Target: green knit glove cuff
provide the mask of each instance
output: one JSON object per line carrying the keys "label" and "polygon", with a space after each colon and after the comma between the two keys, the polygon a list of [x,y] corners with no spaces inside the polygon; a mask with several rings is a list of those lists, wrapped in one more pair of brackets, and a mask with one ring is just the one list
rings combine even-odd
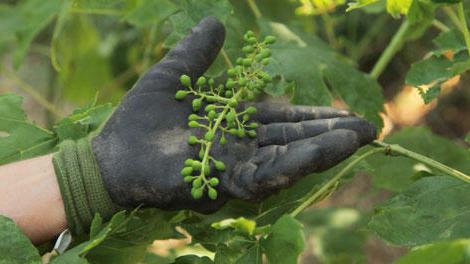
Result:
{"label": "green knit glove cuff", "polygon": [[68,140],[61,143],[59,152],[55,153],[53,157],[53,162],[61,193],[65,209],[69,229],[75,234],[81,234],[87,232],[94,216],[97,212],[103,219],[108,219],[116,212],[121,209],[117,205],[113,204],[104,186],[97,163],[94,157],[89,140],[85,138],[77,141]]}

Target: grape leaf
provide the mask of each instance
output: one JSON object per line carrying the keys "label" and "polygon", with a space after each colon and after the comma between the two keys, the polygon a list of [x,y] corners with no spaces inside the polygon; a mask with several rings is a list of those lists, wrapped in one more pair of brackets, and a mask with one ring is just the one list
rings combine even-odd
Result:
{"label": "grape leaf", "polygon": [[38,264],[42,263],[37,249],[33,245],[29,239],[25,235],[16,225],[12,220],[4,216],[0,215],[0,264]]}
{"label": "grape leaf", "polygon": [[16,7],[14,12],[18,12],[18,16],[20,20],[19,26],[15,32],[17,43],[16,47],[13,53],[13,60],[15,67],[19,66],[27,52],[32,41],[53,19],[57,14],[60,11],[62,0],[53,0],[49,1],[35,0],[27,0],[19,3]]}
{"label": "grape leaf", "polygon": [[[437,48],[435,51],[433,51],[431,56],[415,63],[411,67],[406,77],[406,83],[418,88],[426,104],[436,98],[439,94],[441,84],[449,79],[470,69],[470,61],[463,38],[459,32],[455,30],[442,33],[437,37],[433,41]],[[430,89],[425,90],[419,86],[432,85]]]}
{"label": "grape leaf", "polygon": [[266,21],[260,21],[260,25],[266,35],[270,34],[275,35],[278,39],[277,43],[272,46],[273,53],[272,62],[267,67],[267,71],[276,78],[282,81],[276,85],[282,85],[284,92],[287,92],[287,87],[292,86],[292,82],[296,83],[292,95],[292,102],[296,104],[315,105],[330,105],[333,98],[338,97],[348,104],[351,110],[373,122],[378,128],[382,128],[382,120],[378,114],[383,111],[383,97],[378,83],[356,69],[319,39],[312,35],[304,35],[300,36],[283,24]]}
{"label": "grape leaf", "polygon": [[232,12],[232,5],[226,0],[177,0],[176,3],[181,9],[181,11],[169,17],[171,25],[172,23],[173,28],[170,34],[166,39],[164,43],[164,47],[172,47],[189,32],[189,29],[197,24],[203,17],[210,16],[218,18],[222,23],[226,22]]}
{"label": "grape leaf", "polygon": [[8,93],[0,95],[0,132],[3,132],[0,135],[0,164],[4,164],[10,162],[35,156],[47,153],[52,151],[56,145],[58,141],[57,137],[50,131],[39,127],[31,123],[26,119],[26,115],[21,107],[22,101],[22,97],[11,93]]}
{"label": "grape leaf", "polygon": [[270,233],[267,238],[261,240],[261,246],[270,263],[274,263],[293,264],[297,263],[298,257],[304,248],[304,237],[302,229],[303,229],[302,224],[289,215],[284,215],[276,221],[276,222],[271,228]]}
{"label": "grape leaf", "polygon": [[142,27],[150,25],[159,23],[178,10],[178,7],[172,2],[168,0],[162,0],[158,1],[150,0],[141,0],[136,2],[136,6],[128,12],[124,18],[127,21],[131,24],[137,27]]}
{"label": "grape leaf", "polygon": [[415,0],[387,0],[386,8],[387,12],[393,16],[394,17],[398,17],[401,15],[407,15],[412,3]]}
{"label": "grape leaf", "polygon": [[[434,134],[428,128],[422,127],[416,127],[414,128],[405,128],[393,134],[385,139],[386,143],[403,145],[408,149],[438,161],[444,164],[466,173],[470,173],[470,164],[468,161],[466,149],[449,140]],[[421,163],[404,157],[393,157],[382,155],[376,155],[367,159],[373,170],[373,182],[375,186],[393,191],[403,191],[413,183],[413,177],[417,171],[415,166]],[[425,167],[435,174],[438,173],[430,168]]]}
{"label": "grape leaf", "polygon": [[210,258],[206,257],[201,257],[194,255],[187,255],[179,257],[175,260],[174,264],[212,264],[214,263]]}
{"label": "grape leaf", "polygon": [[405,191],[399,194],[387,201],[376,210],[369,224],[369,228],[376,232],[381,238],[391,243],[398,245],[416,246],[431,243],[437,241],[470,237],[470,212],[467,207],[470,203],[470,191],[469,184],[457,179],[445,176],[434,176],[422,178]]}
{"label": "grape leaf", "polygon": [[60,121],[54,126],[54,130],[61,141],[68,139],[76,140],[88,136],[92,132],[99,128],[99,127],[110,115],[114,109],[110,103],[101,105],[85,107],[76,109],[73,113]]}
{"label": "grape leaf", "polygon": [[397,260],[396,264],[426,264],[430,263],[455,264],[462,264],[470,262],[470,239],[463,239],[447,242],[442,242],[423,246],[415,248],[411,252]]}

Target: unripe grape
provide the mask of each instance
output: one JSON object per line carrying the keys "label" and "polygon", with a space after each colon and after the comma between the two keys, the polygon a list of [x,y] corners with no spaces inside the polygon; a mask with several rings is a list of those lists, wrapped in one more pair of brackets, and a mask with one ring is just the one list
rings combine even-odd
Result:
{"label": "unripe grape", "polygon": [[230,89],[232,89],[234,86],[235,82],[231,79],[229,79],[226,83],[226,87]]}
{"label": "unripe grape", "polygon": [[232,97],[233,96],[233,92],[231,91],[226,91],[225,93],[225,97]]}
{"label": "unripe grape", "polygon": [[212,110],[213,111],[209,111],[208,116],[208,118],[212,120],[215,119],[216,115],[216,112]]}
{"label": "unripe grape", "polygon": [[213,84],[214,86],[214,82],[215,82],[213,78],[211,78],[208,80],[208,84],[212,86]]}
{"label": "unripe grape", "polygon": [[192,167],[194,162],[196,161],[192,159],[186,159],[184,163],[186,167],[187,166],[191,166]]}
{"label": "unripe grape", "polygon": [[192,189],[191,193],[194,199],[200,199],[202,197],[203,193],[203,188],[199,188],[195,189]]}
{"label": "unripe grape", "polygon": [[198,138],[195,136],[189,136],[188,139],[188,144],[193,145],[197,143],[198,143]]}
{"label": "unripe grape", "polygon": [[257,43],[257,39],[254,37],[250,37],[247,39],[247,43],[252,44],[253,44]]}
{"label": "unripe grape", "polygon": [[269,58],[266,58],[264,59],[260,62],[264,65],[268,65],[270,61]]}
{"label": "unripe grape", "polygon": [[225,169],[225,164],[221,161],[216,161],[215,160],[214,165],[216,169],[216,170],[220,171],[224,171]]}
{"label": "unripe grape", "polygon": [[187,95],[189,92],[181,90],[180,90],[178,91],[177,91],[175,95],[175,99],[179,100],[183,100]]}
{"label": "unripe grape", "polygon": [[227,74],[229,77],[233,77],[236,76],[237,72],[234,68],[230,68],[232,69],[227,70]]}
{"label": "unripe grape", "polygon": [[205,111],[208,112],[215,110],[216,106],[212,104],[210,104],[205,107]]}
{"label": "unripe grape", "polygon": [[245,130],[241,128],[239,130],[238,128],[237,135],[237,136],[241,138],[245,136]]}
{"label": "unripe grape", "polygon": [[200,161],[194,160],[193,159],[192,168],[196,171],[200,171],[201,167],[202,167],[202,163]]}
{"label": "unripe grape", "polygon": [[199,116],[195,114],[190,114],[188,118],[189,121],[195,121],[199,119]]}
{"label": "unripe grape", "polygon": [[276,37],[271,35],[269,35],[265,37],[264,42],[268,44],[274,44],[276,41]]}
{"label": "unripe grape", "polygon": [[229,111],[228,115],[227,113],[225,117],[227,122],[231,123],[232,122],[235,120],[235,115],[232,110],[230,113]]}
{"label": "unripe grape", "polygon": [[216,200],[217,198],[217,191],[215,189],[211,188],[209,188],[208,193],[209,198],[213,200]]}
{"label": "unripe grape", "polygon": [[205,82],[207,81],[205,77],[204,76],[200,76],[202,77],[199,77],[196,83],[196,85],[201,86],[207,83]]}
{"label": "unripe grape", "polygon": [[257,136],[257,135],[256,131],[252,130],[248,130],[247,132],[248,136],[253,138]]}
{"label": "unripe grape", "polygon": [[215,135],[214,136],[214,132],[208,131],[210,132],[206,132],[204,136],[205,140],[210,141],[212,141]]}
{"label": "unripe grape", "polygon": [[190,87],[191,85],[191,78],[187,75],[181,75],[180,77],[180,81],[182,85],[186,87]]}
{"label": "unripe grape", "polygon": [[268,83],[272,81],[272,77],[269,75],[267,74],[263,76],[262,79],[264,82],[268,82]]}
{"label": "unripe grape", "polygon": [[194,111],[198,111],[200,109],[202,102],[202,100],[200,99],[194,99],[192,102],[192,106]]}
{"label": "unripe grape", "polygon": [[213,186],[217,186],[219,183],[219,179],[218,179],[214,177],[215,178],[211,178],[209,182],[210,185]]}
{"label": "unripe grape", "polygon": [[195,128],[199,126],[199,123],[196,121],[190,121],[188,124],[189,127],[194,128]]}
{"label": "unripe grape", "polygon": [[255,56],[255,60],[258,62],[260,62],[263,58],[264,57],[260,54],[258,54]]}
{"label": "unripe grape", "polygon": [[246,97],[246,99],[250,101],[254,99],[254,95],[253,92],[249,91],[248,90]]}
{"label": "unripe grape", "polygon": [[219,141],[220,146],[221,145],[225,145],[227,141],[225,137],[223,136],[222,136]]}
{"label": "unripe grape", "polygon": [[247,81],[245,78],[240,78],[238,81],[238,83],[242,86],[246,85]]}
{"label": "unripe grape", "polygon": [[185,176],[184,178],[184,182],[187,183],[192,182],[193,178],[192,176]]}
{"label": "unripe grape", "polygon": [[236,61],[237,66],[238,65],[242,65],[243,63],[243,59],[241,58],[237,58]]}
{"label": "unripe grape", "polygon": [[202,178],[199,177],[194,180],[192,186],[193,184],[193,188],[198,188],[202,186]]}
{"label": "unripe grape", "polygon": [[245,110],[248,114],[255,114],[257,113],[257,109],[255,107],[251,106],[249,107]]}
{"label": "unripe grape", "polygon": [[249,120],[250,119],[250,115],[246,114],[244,114],[243,117],[243,121],[245,121],[245,122]]}
{"label": "unripe grape", "polygon": [[246,53],[250,53],[254,51],[254,47],[249,45],[250,46],[246,46],[242,48],[242,51]]}
{"label": "unripe grape", "polygon": [[246,126],[249,128],[255,129],[259,127],[258,123],[254,122],[251,123]]}
{"label": "unripe grape", "polygon": [[232,135],[237,135],[238,134],[238,130],[234,128],[233,128],[229,130],[229,133]]}
{"label": "unripe grape", "polygon": [[236,107],[238,104],[237,100],[235,99],[230,99],[228,103],[230,107]]}
{"label": "unripe grape", "polygon": [[267,58],[271,56],[271,50],[267,48],[264,48],[266,49],[262,49],[260,52],[260,54],[263,58]]}
{"label": "unripe grape", "polygon": [[204,165],[203,169],[204,175],[209,175],[211,170],[210,171],[210,167],[207,163],[206,165]]}
{"label": "unripe grape", "polygon": [[245,34],[244,36],[246,36],[246,38],[254,37],[254,32],[250,30],[248,30]]}
{"label": "unripe grape", "polygon": [[191,167],[185,167],[180,171],[182,172],[180,172],[182,176],[188,176],[193,172],[193,168]]}
{"label": "unripe grape", "polygon": [[246,59],[243,59],[243,65],[247,67],[252,65],[253,63],[253,59],[248,58],[244,58]]}
{"label": "unripe grape", "polygon": [[199,158],[202,160],[204,158],[205,152],[203,148],[201,148],[198,154]]}

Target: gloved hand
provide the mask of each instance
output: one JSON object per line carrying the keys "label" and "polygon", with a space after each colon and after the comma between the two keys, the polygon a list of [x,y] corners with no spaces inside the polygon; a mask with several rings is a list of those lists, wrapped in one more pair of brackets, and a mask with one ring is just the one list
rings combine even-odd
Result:
{"label": "gloved hand", "polygon": [[175,92],[181,88],[179,78],[183,73],[195,80],[204,73],[216,57],[223,44],[225,34],[223,25],[213,18],[205,18],[160,62],[150,69],[127,95],[96,137],[90,141],[66,142],[54,160],[69,222],[76,233],[86,228],[95,212],[108,216],[119,206],[129,208],[140,205],[165,209],[190,209],[202,212],[212,212],[221,207],[228,199],[259,200],[281,189],[292,185],[295,181],[308,174],[325,170],[335,165],[352,154],[360,147],[372,141],[376,135],[374,126],[365,120],[353,116],[348,112],[327,107],[294,106],[263,103],[255,104],[258,111],[251,119],[260,123],[255,139],[227,136],[228,143],[222,146],[217,143],[212,155],[226,164],[225,172],[213,172],[220,180],[217,200],[210,200],[205,194],[202,199],[197,200],[192,197],[190,184],[184,182],[180,172],[186,159],[197,157],[199,150],[187,143],[187,138],[195,130],[187,126],[187,117],[192,111],[190,97],[180,102],[174,99]]}

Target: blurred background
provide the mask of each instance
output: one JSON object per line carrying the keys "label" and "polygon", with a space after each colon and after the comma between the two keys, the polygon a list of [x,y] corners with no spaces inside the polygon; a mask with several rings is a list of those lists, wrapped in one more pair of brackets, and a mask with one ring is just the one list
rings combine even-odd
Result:
{"label": "blurred background", "polygon": [[[169,16],[178,12],[177,5],[184,1],[141,1],[137,0],[107,1],[28,1],[0,0],[0,93],[13,92],[24,96],[24,107],[30,119],[44,127],[50,127],[59,119],[71,113],[75,108],[89,104],[97,96],[98,103],[111,102],[115,105],[150,66],[162,58],[174,42],[174,33]],[[416,88],[405,85],[405,78],[412,64],[426,57],[436,47],[432,41],[441,31],[443,26],[451,24],[447,16],[438,9],[436,16],[443,25],[434,24],[414,40],[408,41],[393,58],[378,79],[385,99],[384,110],[381,114],[384,124],[380,138],[390,137],[397,142],[420,149],[424,152],[437,152],[446,155],[449,141],[467,147],[464,139],[470,128],[470,103],[469,75],[464,73],[453,77],[443,83],[439,99],[425,105]],[[368,173],[360,173],[335,193],[302,214],[300,218],[306,227],[307,246],[302,258],[302,263],[390,263],[408,251],[404,248],[388,245],[367,230],[368,217],[373,212],[373,205],[385,200],[403,187],[400,183],[377,180]],[[346,12],[347,4],[345,0],[256,0],[257,6],[266,18],[286,24],[304,34],[318,36],[334,50],[346,58],[361,71],[369,73],[400,26],[402,19],[392,17],[384,11],[384,4],[380,2],[367,8]],[[249,1],[232,0],[233,16],[243,17],[244,28],[256,30],[256,25]],[[189,240],[158,241],[149,249],[162,255],[186,251]],[[378,161],[371,161],[377,171],[389,169],[394,164],[383,165]],[[382,177],[401,177],[400,168],[395,168]],[[343,100],[334,100],[333,106],[345,108]],[[425,145],[438,144],[438,149],[428,150]],[[66,13],[61,11],[65,4],[71,4]],[[289,95],[275,99],[288,101]]]}

